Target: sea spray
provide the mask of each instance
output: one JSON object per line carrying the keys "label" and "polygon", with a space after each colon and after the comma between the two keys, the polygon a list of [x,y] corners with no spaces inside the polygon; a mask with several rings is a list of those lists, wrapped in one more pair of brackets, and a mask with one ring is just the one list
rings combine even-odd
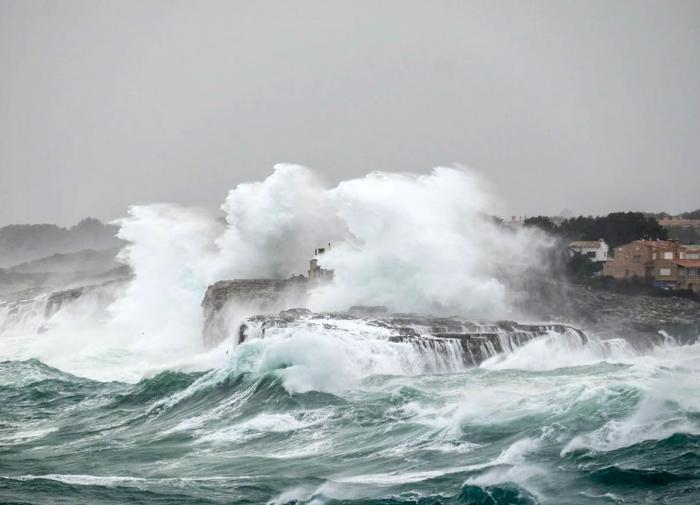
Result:
{"label": "sea spray", "polygon": [[[306,304],[313,309],[344,310],[353,305],[386,305],[390,310],[457,314],[483,319],[509,316],[511,309],[507,301],[507,283],[529,268],[543,268],[543,254],[551,243],[541,234],[531,229],[508,229],[487,216],[494,203],[479,175],[462,168],[437,168],[425,175],[374,172],[362,178],[344,181],[333,188],[326,188],[309,169],[295,165],[278,165],[264,181],[240,184],[229,193],[224,204],[225,224],[206,211],[167,204],[131,206],[127,217],[116,221],[120,226],[119,237],[129,243],[118,256],[134,273],[98,318],[56,316],[50,322],[42,339],[23,353],[92,377],[108,378],[111,370],[115,379],[132,380],[173,366],[187,369],[222,365],[227,351],[236,343],[234,338],[215,350],[206,349],[201,335],[203,320],[200,304],[208,285],[220,279],[237,278],[284,277],[305,272],[318,239],[331,241],[336,245],[319,259],[323,267],[334,270],[334,281],[314,290]],[[256,311],[250,307],[230,319],[236,321]]]}

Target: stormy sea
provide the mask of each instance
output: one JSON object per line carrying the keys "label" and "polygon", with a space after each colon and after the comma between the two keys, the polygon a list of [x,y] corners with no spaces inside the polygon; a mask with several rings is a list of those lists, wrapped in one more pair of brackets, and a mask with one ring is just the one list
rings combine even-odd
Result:
{"label": "stormy sea", "polygon": [[[116,259],[127,268],[52,290],[32,289],[0,301],[0,503],[27,504],[483,504],[691,504],[700,502],[700,347],[693,335],[600,335],[573,322],[545,320],[528,312],[539,296],[528,281],[547,275],[551,242],[542,232],[508,228],[490,218],[493,202],[488,186],[464,168],[441,168],[424,175],[375,173],[328,188],[306,168],[280,164],[267,179],[234,187],[222,207],[223,214],[166,204],[134,206],[116,225],[123,245]],[[312,283],[309,261],[313,255],[328,278]],[[288,293],[283,281],[298,287]]]}

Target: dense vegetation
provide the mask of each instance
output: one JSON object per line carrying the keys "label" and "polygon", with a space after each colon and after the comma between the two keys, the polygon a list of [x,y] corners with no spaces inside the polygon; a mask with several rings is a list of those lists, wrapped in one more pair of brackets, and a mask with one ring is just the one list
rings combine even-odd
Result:
{"label": "dense vegetation", "polygon": [[611,248],[640,239],[660,239],[665,240],[669,238],[668,231],[660,225],[655,217],[646,215],[640,212],[617,212],[602,216],[582,216],[566,219],[558,225],[547,216],[538,216],[526,219],[524,223],[527,226],[535,226],[553,234],[558,235],[567,240],[596,240],[603,238]]}

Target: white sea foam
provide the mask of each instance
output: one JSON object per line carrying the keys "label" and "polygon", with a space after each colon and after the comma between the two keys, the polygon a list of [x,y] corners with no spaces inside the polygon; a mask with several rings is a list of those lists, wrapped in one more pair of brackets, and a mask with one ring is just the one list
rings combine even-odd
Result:
{"label": "white sea foam", "polygon": [[[38,427],[33,429],[25,429],[18,431],[14,431],[7,434],[0,433],[0,443],[3,445],[12,445],[23,444],[32,441],[38,440],[54,432],[58,431],[58,427]],[[1,431],[7,431],[6,427]]]}
{"label": "white sea foam", "polygon": [[[451,360],[435,351],[410,342],[392,342],[388,340],[391,331],[356,324],[349,328],[327,328],[320,330],[311,326],[281,328],[262,339],[251,339],[239,347],[234,354],[231,366],[236,372],[274,373],[282,379],[285,386],[290,392],[302,392],[312,390],[335,392],[349,389],[357,385],[362,379],[371,375],[413,375],[429,372],[441,372],[462,370],[465,366],[460,356],[454,356]],[[334,320],[328,320],[329,327],[334,324]]]}
{"label": "white sea foam", "polygon": [[207,443],[240,442],[263,436],[270,433],[285,433],[297,431],[321,424],[329,417],[329,411],[315,412],[306,411],[303,416],[296,416],[290,413],[262,413],[249,420],[208,433],[199,438],[198,442]]}
{"label": "white sea foam", "polygon": [[552,332],[548,335],[534,339],[515,349],[511,352],[498,354],[484,361],[480,367],[490,369],[552,370],[558,368],[587,365],[597,363],[602,361],[627,362],[638,355],[632,346],[622,339],[617,339],[602,341],[593,335],[588,335],[584,341],[575,330],[571,330],[563,333]]}
{"label": "white sea foam", "polygon": [[561,450],[562,456],[578,450],[589,450],[599,452],[607,452],[634,445],[644,441],[664,439],[678,433],[700,434],[700,422],[696,419],[700,411],[700,402],[697,395],[697,377],[700,370],[700,343],[695,345],[675,347],[660,347],[648,356],[641,357],[634,362],[630,370],[631,382],[640,389],[640,400],[632,414],[620,419],[613,419],[593,431],[575,436]]}
{"label": "white sea foam", "polygon": [[252,479],[248,476],[213,476],[189,478],[185,477],[169,478],[150,478],[130,476],[104,476],[84,474],[45,474],[37,475],[29,474],[27,475],[6,475],[0,477],[5,479],[23,481],[31,481],[40,479],[51,480],[73,485],[96,486],[113,487],[118,486],[145,487],[145,484],[157,484],[172,485],[182,483],[186,484],[191,483],[219,481],[244,481]]}

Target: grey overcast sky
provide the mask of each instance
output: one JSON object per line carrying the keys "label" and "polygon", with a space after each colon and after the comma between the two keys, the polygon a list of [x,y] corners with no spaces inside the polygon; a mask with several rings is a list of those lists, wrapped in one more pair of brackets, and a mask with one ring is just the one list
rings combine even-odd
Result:
{"label": "grey overcast sky", "polygon": [[161,201],[217,207],[234,184],[267,176],[275,162],[295,162],[314,168],[330,183],[373,170],[420,171],[455,161],[484,173],[512,213],[601,213],[626,209],[682,211],[700,207],[700,1],[370,1],[14,1],[0,0],[0,224],[38,222],[71,224],[88,215],[108,219],[123,215],[128,204]]}

